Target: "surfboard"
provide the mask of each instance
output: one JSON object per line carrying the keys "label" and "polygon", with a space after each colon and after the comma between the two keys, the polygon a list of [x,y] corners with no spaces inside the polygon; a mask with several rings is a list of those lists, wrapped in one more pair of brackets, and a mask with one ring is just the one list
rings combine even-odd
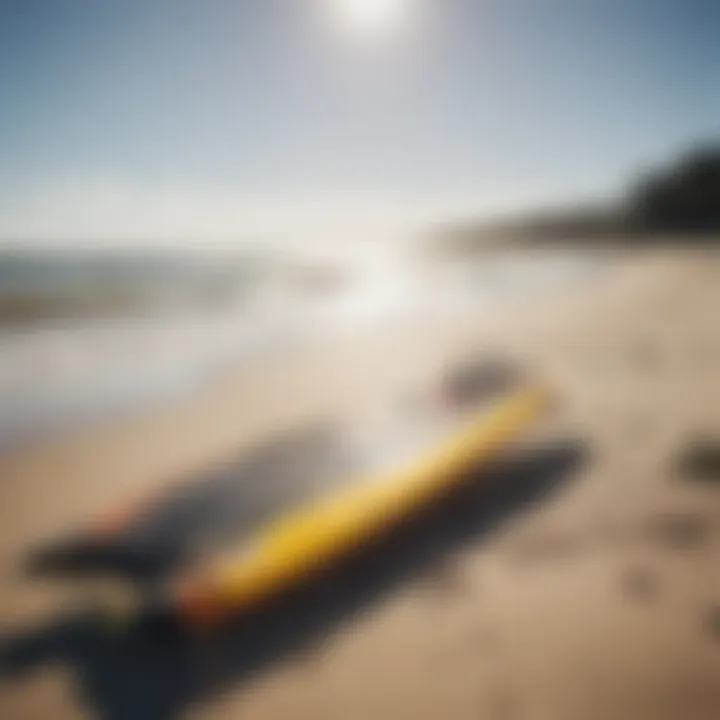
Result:
{"label": "surfboard", "polygon": [[531,423],[548,403],[548,394],[537,388],[525,388],[506,397],[493,408],[459,424],[444,438],[395,460],[386,469],[359,476],[346,488],[327,497],[301,506],[269,523],[236,549],[183,578],[162,601],[164,606],[181,624],[201,628],[215,625],[233,614],[259,603],[269,596],[311,575],[333,561],[386,531],[394,524],[436,499],[458,482],[465,472],[487,461]]}
{"label": "surfboard", "polygon": [[156,593],[160,586],[161,605],[190,625],[205,626],[254,603],[306,576],[381,533],[453,486],[464,473],[488,460],[532,422],[548,404],[548,392],[531,384],[495,392],[468,380],[468,374],[413,402],[395,402],[348,417],[299,428],[207,473],[175,482],[165,491],[99,514],[88,526],[68,540],[43,549],[32,559],[36,568],[65,573],[116,574]]}

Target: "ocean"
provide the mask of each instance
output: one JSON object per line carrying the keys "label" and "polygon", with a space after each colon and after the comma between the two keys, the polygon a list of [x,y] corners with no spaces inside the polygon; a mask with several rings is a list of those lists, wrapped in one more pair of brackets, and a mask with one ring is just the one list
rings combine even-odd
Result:
{"label": "ocean", "polygon": [[601,266],[595,258],[566,254],[541,258],[501,257],[471,262],[463,261],[421,270],[408,258],[358,267],[352,265],[320,267],[307,263],[269,261],[255,257],[191,258],[173,255],[103,255],[59,253],[53,254],[0,255],[0,449],[31,441],[71,428],[177,400],[198,391],[222,371],[314,342],[374,331],[382,323],[474,308],[484,313],[501,304],[563,287],[569,282],[583,282]]}

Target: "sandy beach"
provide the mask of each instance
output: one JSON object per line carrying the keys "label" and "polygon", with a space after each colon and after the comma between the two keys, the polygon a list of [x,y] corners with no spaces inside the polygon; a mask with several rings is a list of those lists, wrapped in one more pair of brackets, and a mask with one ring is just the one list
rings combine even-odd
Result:
{"label": "sandy beach", "polygon": [[[45,627],[23,672],[0,676],[0,717],[10,720],[96,718],[192,718],[212,720],[281,718],[485,718],[489,720],[666,719],[710,720],[720,715],[720,483],[697,479],[678,466],[683,452],[700,437],[720,438],[720,256],[713,251],[647,250],[615,258],[602,278],[509,304],[494,312],[428,320],[321,346],[306,347],[230,371],[197,396],[151,412],[90,427],[5,454],[0,460],[0,632],[17,636]],[[358,575],[379,590],[366,596],[331,578],[310,594],[321,628],[285,646],[282,622],[260,622],[251,642],[264,648],[239,668],[227,659],[230,645],[250,644],[242,634],[165,647],[140,637],[82,631],[77,638],[51,620],[84,598],[73,584],[27,578],[19,566],[30,547],[72,527],[97,510],[129,496],[159,488],[177,476],[207,469],[284,430],[309,421],[350,413],[424,384],[450,362],[468,355],[504,357],[557,392],[559,404],[507,457],[536,457],[539,448],[572,449],[573,466],[522,506],[475,524],[468,503],[446,508],[421,532],[397,540],[403,572],[385,567],[382,582],[374,575],[379,559]],[[358,596],[342,611],[330,600],[337,595]],[[322,615],[338,615],[337,621],[322,623]]]}

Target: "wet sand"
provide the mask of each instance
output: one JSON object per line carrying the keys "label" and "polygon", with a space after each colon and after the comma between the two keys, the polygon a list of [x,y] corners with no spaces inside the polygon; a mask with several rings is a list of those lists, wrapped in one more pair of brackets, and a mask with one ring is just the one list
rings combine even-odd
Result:
{"label": "wet sand", "polygon": [[[200,397],[169,408],[8,454],[1,460],[0,629],[16,633],[43,623],[83,595],[73,586],[23,578],[18,564],[33,545],[66,530],[101,506],[164,484],[177,475],[218,464],[286,428],[364,408],[419,385],[450,360],[472,353],[506,356],[557,389],[562,403],[513,453],[537,458],[535,447],[583,448],[571,472],[542,486],[519,507],[510,508],[516,498],[480,497],[477,506],[504,505],[491,518],[473,514],[467,497],[370,558],[345,579],[328,577],[304,601],[319,631],[303,631],[297,643],[282,637],[296,632],[298,610],[280,611],[233,638],[233,644],[262,647],[242,668],[227,660],[228,646],[211,639],[175,646],[156,639],[99,636],[93,627],[54,624],[42,634],[40,657],[23,676],[0,679],[0,718],[237,717],[382,718],[716,718],[720,713],[720,483],[696,480],[675,461],[698,436],[720,437],[720,261],[706,253],[651,251],[630,258],[597,283],[509,306],[492,316],[471,314],[449,321],[402,326],[371,338],[350,338],[341,346],[305,350],[229,374]],[[356,580],[380,588],[366,597]],[[533,480],[537,459],[520,479]],[[185,695],[182,685],[202,688]]]}

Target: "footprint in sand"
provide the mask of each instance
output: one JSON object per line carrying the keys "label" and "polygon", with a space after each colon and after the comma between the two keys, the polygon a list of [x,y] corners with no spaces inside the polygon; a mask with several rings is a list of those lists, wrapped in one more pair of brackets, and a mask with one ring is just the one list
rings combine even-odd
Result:
{"label": "footprint in sand", "polygon": [[634,600],[650,600],[658,596],[660,589],[660,581],[658,575],[652,570],[645,567],[635,566],[626,569],[622,574],[621,579],[621,585],[624,595]]}
{"label": "footprint in sand", "polygon": [[570,533],[547,533],[525,540],[511,551],[512,558],[517,564],[530,566],[543,563],[553,562],[574,557],[580,552],[582,543],[580,538]]}
{"label": "footprint in sand", "polygon": [[703,621],[703,625],[706,632],[714,641],[720,643],[720,603],[716,603],[709,608],[704,614]]}
{"label": "footprint in sand", "polygon": [[697,513],[674,513],[658,516],[649,522],[648,533],[653,541],[663,547],[679,550],[688,550],[696,548],[703,544],[708,535],[709,530],[708,521]]}
{"label": "footprint in sand", "polygon": [[705,438],[689,442],[680,454],[677,463],[677,468],[680,478],[685,480],[708,483],[717,483],[720,487],[720,440]]}

